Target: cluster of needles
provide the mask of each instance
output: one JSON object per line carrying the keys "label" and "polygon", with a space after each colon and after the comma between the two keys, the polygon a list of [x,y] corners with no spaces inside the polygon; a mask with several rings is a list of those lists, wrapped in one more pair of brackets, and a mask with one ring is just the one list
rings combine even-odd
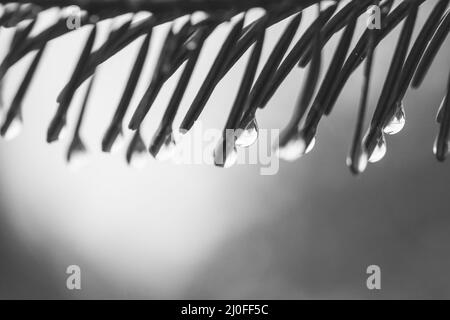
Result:
{"label": "cluster of needles", "polygon": [[[298,0],[54,0],[0,1],[4,11],[0,18],[0,27],[15,28],[8,52],[0,65],[0,85],[10,68],[30,53],[34,53],[33,59],[8,109],[0,110],[4,115],[0,128],[1,137],[10,138],[16,135],[22,121],[22,103],[49,41],[75,30],[67,28],[67,16],[61,14],[59,20],[33,36],[33,29],[42,12],[47,10],[77,6],[81,12],[80,27],[91,28],[72,74],[57,98],[58,107],[48,127],[47,143],[58,141],[67,124],[67,118],[75,93],[85,81],[89,81],[67,154],[67,161],[72,162],[87,151],[80,133],[94,82],[97,67],[135,41],[142,41],[121,97],[101,142],[102,152],[111,152],[124,134],[124,126],[134,132],[125,157],[130,164],[139,161],[149,153],[157,159],[164,159],[170,156],[176,146],[178,134],[189,132],[200,117],[217,85],[249,49],[249,58],[223,132],[223,136],[214,152],[216,166],[229,167],[236,161],[237,149],[251,146],[258,138],[257,112],[265,108],[282,83],[294,68],[305,68],[306,75],[291,119],[281,132],[276,149],[277,156],[288,161],[294,161],[311,151],[315,144],[315,138],[321,119],[331,114],[342,91],[351,75],[362,65],[364,75],[352,142],[346,163],[353,174],[363,173],[369,163],[380,161],[387,152],[387,136],[399,133],[405,125],[405,110],[403,100],[409,88],[419,88],[428,73],[450,30],[449,0],[354,0],[350,1]],[[213,63],[179,126],[174,128],[174,121],[205,44],[218,26],[227,23],[232,25]],[[401,23],[401,30],[379,99],[367,129],[368,98],[377,45]],[[169,22],[173,23],[165,38],[154,70],[145,92],[132,114],[131,122],[124,123],[150,49],[152,34],[156,27]],[[181,74],[157,130],[147,146],[141,135],[141,127],[163,86],[180,68]],[[437,114],[438,132],[432,151],[440,162],[445,160],[449,150],[450,118],[450,74],[447,89]],[[266,32],[271,26],[286,19],[290,20],[264,63],[261,58]],[[359,18],[365,18],[368,10],[380,9],[381,28],[366,28],[352,49]],[[93,50],[99,22],[127,15],[127,20],[111,30],[101,46]],[[434,6],[415,40],[413,34],[421,5],[431,1]],[[317,15],[298,40],[294,40],[306,8],[317,7]],[[329,66],[324,66],[323,48],[334,35],[341,34]],[[246,24],[246,12],[254,8],[264,8],[264,15]],[[205,12],[204,18],[195,22],[189,17],[199,11]],[[148,17],[135,21],[137,12],[148,12]],[[174,22],[184,18],[181,28],[173,28]]]}

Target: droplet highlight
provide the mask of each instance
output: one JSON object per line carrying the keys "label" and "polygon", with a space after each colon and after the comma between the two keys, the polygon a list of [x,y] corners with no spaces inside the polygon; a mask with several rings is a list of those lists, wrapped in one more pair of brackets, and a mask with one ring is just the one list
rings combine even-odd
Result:
{"label": "droplet highlight", "polygon": [[149,156],[146,146],[138,130],[134,135],[127,150],[126,158],[128,165],[136,169],[140,170],[144,168],[148,162]]}
{"label": "droplet highlight", "polygon": [[369,159],[368,160],[368,156],[366,152],[361,152],[358,156],[356,160],[358,160],[356,164],[353,163],[353,159],[350,155],[347,157],[346,162],[347,166],[356,174],[360,174],[364,172],[367,168]]}
{"label": "droplet highlight", "polygon": [[131,156],[130,160],[129,161],[129,165],[135,169],[141,170],[145,168],[148,163],[149,156],[146,150],[142,151],[135,150]]}
{"label": "droplet highlight", "polygon": [[382,160],[385,156],[387,152],[387,144],[384,135],[382,135],[377,144],[369,159],[369,162],[372,163],[376,163]]}
{"label": "droplet highlight", "polygon": [[84,145],[79,139],[75,138],[69,150],[67,158],[68,166],[70,171],[74,172],[78,171],[87,165],[89,161],[88,160],[88,153],[87,149]]}
{"label": "droplet highlight", "polygon": [[258,125],[256,119],[252,119],[249,123],[244,130],[240,130],[239,135],[236,140],[235,144],[239,147],[245,147],[243,148],[249,147],[254,144],[257,140],[258,139],[259,131]]}
{"label": "droplet highlight", "polygon": [[436,118],[436,122],[440,124],[442,122],[444,111],[445,101],[446,103],[446,97],[444,97],[440,105]]}
{"label": "droplet highlight", "polygon": [[439,135],[435,140],[433,146],[433,153],[437,158],[440,161],[445,161],[446,158],[449,152],[449,143],[447,140],[447,142],[444,147],[445,147],[444,152],[442,155],[440,154],[438,149]]}
{"label": "droplet highlight", "polygon": [[298,159],[312,151],[314,147],[316,142],[316,138],[314,136],[308,146],[302,133],[298,132],[287,142],[283,145],[279,145],[276,149],[276,155],[281,159],[292,162],[298,160]]}
{"label": "droplet highlight", "polygon": [[389,123],[384,129],[383,132],[389,135],[393,135],[397,134],[402,131],[406,123],[406,120],[404,107],[403,103],[399,103],[401,104],[397,107],[397,110],[393,117]]}
{"label": "droplet highlight", "polygon": [[123,133],[119,133],[116,138],[112,145],[111,150],[111,154],[116,154],[120,152],[124,147],[126,142]]}
{"label": "droplet highlight", "polygon": [[155,158],[159,161],[166,161],[172,159],[175,155],[177,151],[177,146],[174,134],[170,133],[171,134],[168,134],[164,142]]}
{"label": "droplet highlight", "polygon": [[10,124],[3,136],[5,140],[10,141],[16,138],[22,131],[23,127],[23,123],[22,119],[19,118],[21,117],[15,117]]}

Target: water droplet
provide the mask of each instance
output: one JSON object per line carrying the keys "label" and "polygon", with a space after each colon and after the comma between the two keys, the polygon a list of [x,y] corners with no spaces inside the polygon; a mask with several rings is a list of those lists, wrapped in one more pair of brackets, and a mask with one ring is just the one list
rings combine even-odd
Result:
{"label": "water droplet", "polygon": [[112,145],[111,150],[111,154],[116,154],[120,151],[121,151],[125,144],[125,139],[123,133],[119,133],[116,138],[113,144]]}
{"label": "water droplet", "polygon": [[227,146],[225,148],[223,137],[219,142],[217,146],[214,151],[214,163],[216,166],[226,168],[226,169],[231,167],[235,165],[237,161],[238,157],[238,153],[236,148],[233,143],[229,142]]}
{"label": "water droplet", "polygon": [[244,130],[238,130],[240,131],[235,143],[237,147],[249,147],[255,143],[257,141],[259,132],[258,125],[256,119],[252,119],[249,123]]}
{"label": "water droplet", "polygon": [[369,159],[370,164],[371,163],[375,163],[381,161],[385,156],[387,152],[387,146],[386,141],[384,135],[383,135],[378,142],[377,145],[371,155]]}
{"label": "water droplet", "polygon": [[443,162],[448,154],[449,150],[449,145],[448,140],[445,146],[444,154],[443,155],[439,155],[438,152],[438,144],[439,136],[435,139],[433,147],[433,154],[438,157],[438,159]]}
{"label": "water droplet", "polygon": [[19,117],[15,117],[12,121],[4,135],[4,139],[8,141],[9,141],[15,138],[21,133],[23,126],[23,122],[21,118]]}
{"label": "water droplet", "polygon": [[384,133],[391,135],[393,135],[397,134],[404,128],[406,121],[404,108],[403,103],[400,103],[400,104],[397,108],[396,112],[393,117],[389,123],[384,129]]}
{"label": "water droplet", "polygon": [[82,142],[79,138],[75,138],[71,145],[71,146],[68,153],[67,160],[70,171],[74,172],[78,171],[83,167],[87,165],[88,161],[88,153],[86,148]]}
{"label": "water droplet", "polygon": [[186,45],[187,49],[191,51],[195,50],[198,46],[198,43],[195,41],[189,41]]}
{"label": "water droplet", "polygon": [[136,169],[143,169],[148,162],[149,156],[146,146],[141,136],[140,131],[136,131],[131,141],[127,150],[126,156],[127,164]]}
{"label": "water droplet", "polygon": [[442,121],[442,120],[444,113],[444,109],[446,98],[447,97],[444,97],[440,105],[437,115],[436,119],[437,123],[441,123]]}
{"label": "water droplet", "polygon": [[310,153],[313,149],[315,145],[316,141],[316,140],[315,136],[311,141],[307,148],[306,149],[305,154],[306,154]]}
{"label": "water droplet", "polygon": [[[230,168],[236,164],[238,156],[237,150],[235,149],[233,149],[228,155],[225,160],[226,161],[217,161],[215,160],[215,165],[226,169]],[[218,158],[216,152],[215,154],[215,158],[216,160]]]}
{"label": "water droplet", "polygon": [[149,156],[145,149],[144,151],[135,150],[131,156],[131,158],[129,162],[129,165],[134,168],[140,170],[144,169],[148,162]]}
{"label": "water droplet", "polygon": [[438,142],[438,138],[436,138],[433,145],[433,154],[436,155],[437,155],[438,151],[437,149],[439,148],[437,148]]}
{"label": "water droplet", "polygon": [[303,134],[301,132],[297,132],[286,144],[278,146],[276,150],[276,153],[279,158],[288,161],[294,161],[311,152],[314,147],[316,142],[315,136],[311,141],[307,147]]}
{"label": "water droplet", "polygon": [[87,165],[89,161],[88,162],[88,157],[86,153],[85,153],[78,152],[74,154],[73,153],[72,158],[68,164],[69,170],[73,172],[77,172]]}
{"label": "water droplet", "polygon": [[357,158],[357,163],[354,167],[353,165],[353,161],[351,156],[348,156],[346,160],[346,162],[347,166],[353,170],[354,170],[358,171],[354,173],[362,173],[366,170],[368,163],[368,156],[366,152],[361,152],[359,156]]}
{"label": "water droplet", "polygon": [[159,161],[165,161],[169,160],[176,154],[177,150],[177,145],[175,139],[175,137],[173,133],[169,133],[171,134],[168,134],[164,142],[155,158]]}
{"label": "water droplet", "polygon": [[68,131],[68,130],[67,126],[63,126],[62,129],[61,129],[57,140],[64,140],[66,138]]}

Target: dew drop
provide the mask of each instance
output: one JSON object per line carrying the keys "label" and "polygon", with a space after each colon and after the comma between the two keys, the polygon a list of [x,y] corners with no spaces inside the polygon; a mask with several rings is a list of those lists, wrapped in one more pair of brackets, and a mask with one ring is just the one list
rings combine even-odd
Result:
{"label": "dew drop", "polygon": [[73,172],[77,172],[87,165],[89,161],[88,162],[88,157],[86,153],[85,153],[78,152],[74,154],[73,153],[72,158],[68,164],[69,170]]}
{"label": "dew drop", "polygon": [[440,161],[444,161],[447,155],[448,155],[449,149],[449,144],[447,140],[447,144],[445,146],[445,151],[443,157],[440,157],[442,156],[438,154],[438,145],[439,135],[435,140],[433,147],[433,154],[438,157]]}
{"label": "dew drop", "polygon": [[112,145],[111,150],[111,154],[116,154],[121,151],[124,147],[126,142],[124,137],[123,133],[119,133],[116,138]]}
{"label": "dew drop", "polygon": [[314,137],[311,141],[307,148],[306,149],[305,153],[303,154],[307,154],[311,152],[315,146],[316,142],[316,138]]}
{"label": "dew drop", "polygon": [[377,145],[371,155],[369,159],[370,164],[371,163],[375,163],[381,161],[385,156],[387,152],[387,146],[386,141],[384,135],[383,135],[378,142]]}
{"label": "dew drop", "polygon": [[438,151],[438,146],[437,148],[438,144],[438,138],[436,138],[433,145],[433,154],[436,155],[437,155]]}
{"label": "dew drop", "polygon": [[68,131],[68,130],[67,126],[63,126],[60,131],[59,134],[57,141],[58,140],[64,140],[66,138]]}
{"label": "dew drop", "polygon": [[389,123],[384,129],[383,132],[389,135],[393,135],[397,134],[404,128],[406,121],[404,108],[403,103],[399,103],[401,104],[397,107],[397,110],[393,117]]}
{"label": "dew drop", "polygon": [[255,143],[257,141],[259,132],[258,125],[256,119],[252,119],[249,123],[244,130],[241,130],[239,135],[236,140],[235,144],[239,147],[245,147],[243,148],[249,147]]}
{"label": "dew drop", "polygon": [[146,165],[148,161],[149,157],[144,141],[143,141],[139,131],[137,131],[134,135],[131,141],[127,150],[126,156],[127,164],[136,169],[143,169]]}
{"label": "dew drop", "polygon": [[311,141],[307,147],[306,142],[302,133],[298,132],[285,144],[278,146],[276,149],[276,153],[279,158],[284,160],[293,162],[312,151],[314,147],[316,142],[315,136]]}
{"label": "dew drop", "polygon": [[346,163],[348,167],[357,171],[356,173],[362,173],[366,170],[368,163],[368,156],[366,152],[362,152],[358,157],[357,159],[358,163],[354,166],[353,165],[353,161],[351,156],[348,156],[346,160]]}
{"label": "dew drop", "polygon": [[215,165],[219,167],[222,167],[226,169],[230,168],[236,164],[238,156],[237,150],[235,149],[233,149],[228,155],[225,160],[226,161],[220,160],[218,162],[217,158],[218,159],[216,152],[215,154]]}
{"label": "dew drop", "polygon": [[17,137],[21,132],[23,128],[23,121],[19,118],[21,117],[15,117],[12,121],[4,135],[4,139],[8,141],[9,141]]}
{"label": "dew drop", "polygon": [[81,141],[75,141],[73,145],[71,146],[67,159],[69,170],[73,172],[77,172],[88,164],[88,154],[87,150]]}
{"label": "dew drop", "polygon": [[141,170],[145,168],[148,162],[149,156],[145,149],[144,151],[139,150],[135,150],[131,156],[129,163],[130,166],[136,169]]}
{"label": "dew drop", "polygon": [[159,161],[166,161],[171,159],[176,154],[177,150],[177,145],[175,139],[175,137],[173,133],[169,133],[171,134],[168,134],[164,142],[155,158]]}
{"label": "dew drop", "polygon": [[444,97],[440,105],[437,115],[436,119],[437,123],[441,123],[443,118],[445,102],[446,102],[446,97]]}

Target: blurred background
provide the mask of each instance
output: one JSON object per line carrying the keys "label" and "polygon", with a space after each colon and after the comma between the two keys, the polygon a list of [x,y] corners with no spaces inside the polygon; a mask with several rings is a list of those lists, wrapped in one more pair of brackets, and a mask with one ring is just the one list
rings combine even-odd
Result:
{"label": "blurred background", "polygon": [[[93,298],[182,299],[307,299],[450,298],[450,203],[448,197],[450,182],[449,163],[437,163],[431,150],[437,131],[435,116],[445,92],[450,63],[450,42],[446,42],[421,89],[409,92],[405,100],[407,124],[401,133],[388,139],[388,153],[384,160],[370,167],[361,177],[353,178],[344,163],[353,133],[362,82],[361,68],[351,77],[331,116],[321,122],[314,151],[295,163],[280,162],[279,174],[261,177],[258,166],[240,165],[226,170],[204,165],[177,165],[150,160],[145,169],[137,170],[125,165],[124,150],[112,156],[100,153],[101,139],[119,100],[141,39],[121,52],[98,69],[98,76],[81,133],[89,148],[89,163],[76,173],[69,169],[64,160],[69,141],[65,139],[53,145],[44,143],[47,127],[56,107],[56,96],[72,72],[88,30],[83,29],[51,42],[23,104],[24,128],[14,141],[0,141],[0,298],[89,299]],[[260,128],[282,128],[288,121],[305,77],[305,71],[297,68],[291,73],[265,110],[258,114]],[[201,119],[205,128],[223,128],[248,56],[246,54],[215,90]],[[189,106],[229,28],[224,24],[208,41],[176,121],[177,125]],[[399,33],[398,27],[376,51],[376,65],[370,100],[371,114],[376,104]],[[160,120],[178,77],[178,72],[164,88],[148,116],[143,129],[144,141],[149,142]],[[150,55],[130,109],[134,110],[148,83],[164,36],[168,29],[167,24],[155,29]],[[5,84],[5,101],[10,102],[31,59],[31,54],[9,72]],[[370,292],[366,286],[366,267],[373,264],[380,265],[382,274],[382,290]],[[81,291],[69,291],[66,287],[66,267],[73,264],[81,266]],[[288,20],[269,28],[263,58],[267,58]],[[74,124],[85,89],[84,84],[73,101],[68,123]],[[421,8],[416,34],[435,2],[428,1]],[[313,8],[306,12],[297,39],[316,15]],[[3,30],[0,36],[2,55],[6,52],[12,32]],[[324,51],[326,64],[330,61],[338,40],[336,35]],[[109,22],[102,25],[97,45],[105,38]],[[38,23],[43,27],[55,19],[56,11]],[[249,22],[262,13],[255,9],[248,17]],[[359,30],[363,30],[365,21],[361,18]],[[132,135],[126,131],[127,142]]]}

